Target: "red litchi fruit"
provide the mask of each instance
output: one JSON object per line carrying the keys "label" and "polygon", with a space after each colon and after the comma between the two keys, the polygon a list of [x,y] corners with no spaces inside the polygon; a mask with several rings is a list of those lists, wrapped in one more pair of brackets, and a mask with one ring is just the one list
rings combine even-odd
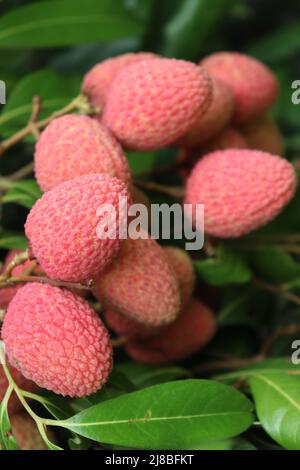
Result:
{"label": "red litchi fruit", "polygon": [[249,144],[244,135],[238,130],[234,128],[228,127],[230,128],[225,129],[212,139],[204,144],[201,148],[200,153],[203,155],[207,153],[212,152],[217,150],[236,149],[245,149],[249,148]]}
{"label": "red litchi fruit", "polygon": [[195,284],[195,275],[193,266],[192,261],[190,257],[186,251],[182,249],[169,246],[171,247],[165,247],[164,250],[170,265],[178,281],[180,290],[181,308],[183,309],[189,302],[192,296],[194,290]]}
{"label": "red litchi fruit", "polygon": [[158,326],[169,323],[175,319],[179,312],[180,308],[179,286],[163,250],[154,239],[150,238],[149,234],[145,234],[148,238],[128,239],[123,243],[119,254],[109,267],[99,275],[95,282],[94,293],[106,309],[111,309],[148,326]]}
{"label": "red litchi fruit", "polygon": [[[48,449],[41,436],[34,421],[26,412],[14,414],[10,419],[12,430],[12,432],[21,450],[46,450]],[[49,439],[53,442],[56,441],[51,431],[47,429],[47,434]]]}
{"label": "red litchi fruit", "polygon": [[[11,366],[12,365],[7,364],[10,373],[14,381],[18,387],[29,392],[35,392],[38,388],[36,384],[29,380],[24,377],[18,370]],[[11,394],[8,404],[8,411],[9,415],[11,415],[22,409],[22,405],[15,393]],[[2,366],[0,365],[0,404],[4,397],[8,387],[8,382]]]}
{"label": "red litchi fruit", "polygon": [[192,127],[199,117],[207,108],[211,101],[211,83],[208,76],[202,68],[192,63],[174,59],[154,59],[143,61],[129,66],[120,71],[109,89],[103,115],[103,121],[112,131],[118,140],[128,149],[144,151],[160,149],[174,142],[181,137]]}
{"label": "red litchi fruit", "polygon": [[294,168],[288,161],[280,157],[259,151],[240,149],[242,150],[226,150],[213,152],[205,156],[197,163],[188,180],[187,185],[185,203],[194,205],[199,204],[205,204],[205,215],[204,226],[207,233],[220,238],[233,238],[242,236],[266,224],[277,216],[294,195],[297,183]]}
{"label": "red litchi fruit", "polygon": [[249,143],[249,147],[254,149],[263,151],[271,153],[275,155],[284,155],[284,146],[283,137],[277,124],[270,116],[264,116],[250,122],[241,128],[242,133],[246,138]]}
{"label": "red litchi fruit", "polygon": [[91,173],[104,173],[112,177],[117,177],[127,183],[130,181],[130,173],[128,163],[121,147],[108,129],[96,120],[87,116],[86,115],[67,115],[54,119],[42,133],[36,145],[34,158],[35,166],[35,173],[37,181],[43,191],[48,191],[60,183],[74,178],[83,175]]}
{"label": "red litchi fruit", "polygon": [[65,396],[78,397],[88,396],[102,387],[106,382],[112,366],[112,349],[108,333],[102,322],[88,302],[65,289],[35,283],[31,283],[24,286],[19,290],[9,305],[4,321],[2,331],[3,340],[10,363],[14,366],[27,378],[32,380],[41,387]]}
{"label": "red litchi fruit", "polygon": [[232,91],[225,82],[217,79],[212,79],[213,89],[213,96],[212,101],[207,111],[202,115],[199,118],[192,128],[188,132],[181,141],[181,145],[188,147],[198,147],[204,142],[212,138],[220,132],[230,122],[234,109],[234,100]]}
{"label": "red litchi fruit", "polygon": [[147,364],[163,364],[182,360],[195,353],[205,346],[212,338],[216,329],[216,324],[214,314],[208,307],[198,300],[193,299],[176,320],[165,328],[156,336],[146,339],[141,342],[135,341],[130,342],[125,345],[126,352],[135,360]]}
{"label": "red litchi fruit", "polygon": [[[181,308],[184,308],[190,300],[195,284],[195,276],[191,259],[185,251],[179,248],[173,247],[165,247],[163,249],[169,264],[179,284]],[[158,332],[159,328],[146,326],[143,324],[112,310],[107,310],[104,315],[107,325],[118,335],[127,338],[144,338],[152,336]]]}
{"label": "red litchi fruit", "polygon": [[238,124],[244,123],[264,113],[274,102],[278,95],[278,85],[276,77],[270,69],[261,62],[254,58],[246,55],[235,52],[219,52],[206,57],[201,63],[207,70],[212,77],[222,80],[230,87],[234,95],[235,105],[234,121]]}
{"label": "red litchi fruit", "polygon": [[[42,268],[49,277],[71,282],[85,282],[93,278],[110,263],[119,250],[121,243],[119,236],[119,224],[127,225],[127,213],[123,209],[119,211],[120,198],[126,201],[129,197],[125,183],[116,178],[112,178],[104,174],[88,174],[60,184],[46,193],[35,203],[28,216],[25,226],[25,231],[30,243],[33,254],[39,262]],[[98,229],[99,225],[110,228],[116,228],[115,237],[111,236],[109,230],[107,238],[99,238]],[[116,217],[113,223],[106,221],[112,217],[107,211],[115,212]]]}
{"label": "red litchi fruit", "polygon": [[121,69],[134,63],[158,57],[157,55],[145,52],[141,52],[139,53],[128,53],[111,58],[97,64],[87,72],[84,78],[82,86],[82,91],[89,99],[92,105],[101,109],[105,102],[108,90],[112,82]]}
{"label": "red litchi fruit", "polygon": [[[17,291],[23,284],[19,283],[14,285],[3,288],[0,289],[0,308],[5,310]],[[17,266],[11,272],[12,276],[19,276],[29,269],[33,267],[34,263],[33,261],[27,261]],[[14,249],[16,250],[10,250],[7,255],[5,259],[2,271],[2,273],[13,260],[15,256],[22,252],[22,250]],[[39,268],[35,268],[34,271],[38,275],[40,272]]]}

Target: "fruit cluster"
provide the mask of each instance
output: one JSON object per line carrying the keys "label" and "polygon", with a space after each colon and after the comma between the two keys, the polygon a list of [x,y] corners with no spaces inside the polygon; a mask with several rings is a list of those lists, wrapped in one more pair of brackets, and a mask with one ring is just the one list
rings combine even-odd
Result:
{"label": "fruit cluster", "polygon": [[[65,287],[35,282],[6,288],[0,291],[1,308],[6,309],[1,335],[17,382],[30,388],[35,384],[63,396],[82,397],[94,393],[106,383],[112,368],[112,346],[108,329],[120,336],[127,354],[138,361],[150,364],[159,364],[182,360],[200,350],[214,335],[216,328],[215,316],[211,309],[194,295],[195,280],[191,258],[184,250],[172,247],[163,248],[150,236],[124,240],[119,236],[123,226],[128,224],[128,214],[119,210],[119,197],[125,198],[130,206],[132,201],[146,199],[133,185],[125,150],[155,151],[170,145],[178,149],[178,163],[181,174],[186,181],[185,204],[205,204],[205,232],[217,238],[234,238],[247,234],[272,220],[293,197],[296,186],[296,176],[292,165],[282,157],[283,147],[280,131],[267,112],[276,99],[278,92],[277,79],[266,66],[255,59],[238,53],[222,52],[207,57],[199,64],[173,59],[166,59],[150,53],[128,54],[105,61],[92,68],[83,79],[82,91],[97,112],[93,115],[68,114],[54,119],[42,133],[36,145],[34,159],[36,180],[44,193],[31,209],[25,225],[31,257],[39,263],[34,272],[41,272],[50,280],[63,282]],[[105,220],[104,214],[96,212],[99,206],[107,204],[115,209],[118,221],[116,237],[99,239],[96,228]],[[80,289],[68,288],[68,282],[92,286],[92,294],[101,305],[103,321]],[[8,383],[0,377],[0,398],[4,395]],[[29,261],[13,270],[17,274],[29,268]],[[16,396],[10,400],[10,411],[14,413]],[[13,257],[10,252],[6,265]]]}

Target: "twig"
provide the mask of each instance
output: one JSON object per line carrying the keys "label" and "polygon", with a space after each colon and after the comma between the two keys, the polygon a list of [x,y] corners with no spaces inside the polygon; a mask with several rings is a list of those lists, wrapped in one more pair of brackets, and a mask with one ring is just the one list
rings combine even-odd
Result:
{"label": "twig", "polygon": [[78,283],[67,282],[58,280],[51,279],[43,276],[21,275],[19,276],[13,276],[7,279],[2,281],[0,279],[0,288],[1,288],[21,283],[32,282],[37,282],[43,284],[48,284],[57,287],[64,287],[70,289],[82,290],[91,291],[93,286],[92,281],[85,285]]}
{"label": "twig", "polygon": [[31,132],[32,134],[35,138],[37,140],[39,139],[40,133],[38,128],[36,124],[36,122],[41,111],[41,98],[38,96],[34,96],[32,102],[32,112],[27,125],[31,127]]}
{"label": "twig", "polygon": [[111,343],[113,347],[118,347],[124,345],[128,340],[128,338],[124,336],[125,337],[119,337],[111,340]]}
{"label": "twig", "polygon": [[242,368],[256,363],[266,358],[260,354],[256,355],[256,356],[244,359],[238,358],[230,360],[224,360],[210,361],[201,365],[197,367],[194,371],[198,373],[201,372],[208,372],[218,370],[234,370]]}
{"label": "twig", "polygon": [[5,178],[11,181],[17,181],[22,179],[32,173],[34,169],[34,163],[32,162],[30,162],[24,166],[12,174],[11,174]]}
{"label": "twig", "polygon": [[179,187],[172,187],[166,186],[153,182],[135,181],[135,183],[139,188],[155,191],[173,197],[176,199],[182,199],[185,193],[183,188]]}
{"label": "twig", "polygon": [[300,297],[291,293],[286,291],[285,289],[280,286],[276,286],[268,283],[262,280],[253,278],[252,281],[255,286],[261,289],[269,292],[272,293],[278,294],[284,297],[294,303],[298,305],[300,305]]}
{"label": "twig", "polygon": [[4,271],[0,276],[0,283],[5,282],[9,279],[14,268],[22,264],[26,261],[28,260],[28,252],[27,250],[25,251],[20,253],[16,255],[13,259],[7,266]]}
{"label": "twig", "polygon": [[269,351],[275,341],[279,338],[283,336],[295,335],[299,333],[300,333],[300,325],[299,323],[297,324],[292,324],[285,326],[280,327],[274,330],[270,336],[265,340],[260,349],[260,354],[262,355],[266,355]]}
{"label": "twig", "polygon": [[[48,117],[42,120],[35,123],[36,130],[40,130],[47,126],[52,120],[56,118],[64,115],[77,109],[81,110],[87,114],[92,114],[99,111],[99,110],[91,107],[88,102],[87,98],[83,95],[80,95],[77,97],[68,104],[59,110],[53,113]],[[12,136],[8,138],[0,143],[0,156],[4,154],[6,150],[21,141],[26,137],[32,133],[32,123],[29,123],[22,129]]]}

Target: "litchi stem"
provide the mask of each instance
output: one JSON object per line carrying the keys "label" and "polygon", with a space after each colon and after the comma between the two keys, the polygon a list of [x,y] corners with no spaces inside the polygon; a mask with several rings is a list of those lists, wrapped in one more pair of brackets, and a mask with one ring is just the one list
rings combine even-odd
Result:
{"label": "litchi stem", "polygon": [[285,288],[281,286],[276,286],[268,283],[263,280],[257,279],[253,279],[252,281],[254,285],[260,289],[273,293],[278,294],[284,297],[288,300],[298,305],[300,305],[300,297],[296,295],[289,292],[287,292]]}
{"label": "litchi stem", "polygon": [[155,191],[170,196],[176,199],[182,199],[184,196],[185,192],[183,188],[174,186],[173,187],[169,186],[166,186],[153,182],[135,181],[135,183],[139,188]]}
{"label": "litchi stem", "polygon": [[18,254],[17,254],[14,258],[8,265],[0,276],[0,283],[9,279],[12,272],[14,268],[22,264],[26,261],[28,260],[28,254],[27,250],[23,252]]}
{"label": "litchi stem", "polygon": [[10,181],[17,181],[22,179],[32,173],[34,168],[34,163],[32,162],[30,162],[18,170],[14,173],[10,175],[5,179],[8,179]]}
{"label": "litchi stem", "polygon": [[128,341],[128,337],[124,336],[123,337],[119,337],[111,340],[111,343],[113,347],[118,347],[123,345]]}
{"label": "litchi stem", "polygon": [[1,281],[1,276],[0,279],[0,288],[1,288],[21,283],[32,282],[37,282],[43,284],[48,284],[57,287],[64,287],[70,289],[74,289],[90,291],[92,288],[92,284],[85,285],[78,283],[66,282],[58,280],[51,279],[43,276],[19,275],[21,276],[15,276],[8,278]]}
{"label": "litchi stem", "polygon": [[64,115],[76,110],[82,111],[85,114],[92,114],[100,110],[93,108],[89,104],[87,99],[84,95],[80,94],[68,104],[59,110],[53,113],[48,117],[42,120],[38,121],[34,123],[34,130],[32,120],[22,129],[16,133],[12,136],[4,140],[0,144],[0,156],[4,154],[6,150],[15,145],[34,132],[33,131],[37,132],[47,126],[50,122],[56,118]]}

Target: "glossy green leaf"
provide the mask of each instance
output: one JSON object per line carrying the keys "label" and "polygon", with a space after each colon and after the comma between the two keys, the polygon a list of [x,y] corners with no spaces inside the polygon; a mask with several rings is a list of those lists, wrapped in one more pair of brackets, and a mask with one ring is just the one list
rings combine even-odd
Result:
{"label": "glossy green leaf", "polygon": [[270,245],[264,245],[253,252],[249,258],[254,270],[263,278],[271,282],[278,283],[287,282],[300,276],[300,264],[295,261],[290,255],[278,247]]}
{"label": "glossy green leaf", "polygon": [[2,203],[16,203],[30,209],[39,198],[41,197],[42,193],[35,180],[24,180],[22,181],[13,182],[11,188],[2,198]]}
{"label": "glossy green leaf", "polygon": [[149,449],[185,449],[211,441],[220,441],[238,435],[249,427],[253,420],[251,402],[237,390],[214,381],[198,380],[186,380],[165,383],[128,394],[92,407],[61,423],[61,425],[81,435],[100,442],[130,447]]}
{"label": "glossy green leaf", "polygon": [[27,249],[27,245],[28,243],[26,238],[25,235],[24,235],[17,233],[4,230],[0,230],[0,248],[9,249],[21,249],[23,250]]}
{"label": "glossy green leaf", "polygon": [[196,261],[194,264],[196,271],[200,277],[209,284],[220,286],[231,284],[240,284],[247,283],[251,278],[252,274],[250,269],[242,257],[235,251],[225,245],[221,244],[217,250],[216,256],[212,258],[209,258],[203,261]]}
{"label": "glossy green leaf", "polygon": [[279,374],[258,374],[251,378],[250,381],[251,390],[253,394],[256,406],[256,411],[264,429],[274,440],[285,448],[291,450],[300,450],[300,376],[291,376]]}
{"label": "glossy green leaf", "polygon": [[84,43],[103,42],[118,38],[140,36],[143,32],[143,26],[124,8],[119,0],[84,0],[61,0],[57,2],[50,1],[40,2],[14,9],[1,17],[0,22],[0,47],[55,47],[66,46]]}

